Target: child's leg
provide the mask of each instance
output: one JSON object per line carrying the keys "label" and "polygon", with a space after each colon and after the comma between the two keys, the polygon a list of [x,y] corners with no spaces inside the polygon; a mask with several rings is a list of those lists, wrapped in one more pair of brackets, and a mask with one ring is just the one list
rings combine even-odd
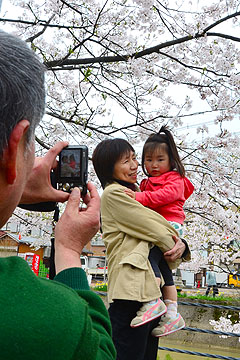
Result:
{"label": "child's leg", "polygon": [[185,327],[185,323],[181,315],[177,311],[177,291],[173,279],[172,272],[169,268],[164,258],[159,266],[165,282],[165,284],[162,288],[162,292],[164,301],[167,307],[167,311],[165,315],[161,319],[159,326],[152,330],[152,335],[158,337],[170,334]]}
{"label": "child's leg", "polygon": [[[142,325],[148,322],[153,320],[167,312],[167,308],[164,302],[159,298],[143,304],[143,305],[137,313],[137,316],[131,321],[130,326],[133,327],[137,327]],[[158,247],[155,246],[150,250],[149,255],[149,260],[150,262],[156,277],[156,281],[159,287],[160,287],[161,281],[161,274],[158,266],[157,265],[162,257],[163,257],[163,255],[161,251]]]}
{"label": "child's leg", "polygon": [[167,307],[167,315],[172,318],[175,318],[177,313],[177,291],[175,286],[174,283],[172,272],[169,268],[167,263],[164,258],[163,260],[159,265],[160,270],[163,276],[165,283],[163,287],[162,288],[162,292],[164,301]]}
{"label": "child's leg", "polygon": [[177,291],[175,286],[174,284],[172,285],[164,285],[162,289],[163,298],[166,299],[172,300],[173,301],[177,301]]}
{"label": "child's leg", "polygon": [[166,315],[170,318],[175,319],[177,315],[177,305],[178,307],[177,300],[177,291],[175,285],[171,285],[169,286],[163,286],[162,291],[164,301],[167,307],[167,311]]}

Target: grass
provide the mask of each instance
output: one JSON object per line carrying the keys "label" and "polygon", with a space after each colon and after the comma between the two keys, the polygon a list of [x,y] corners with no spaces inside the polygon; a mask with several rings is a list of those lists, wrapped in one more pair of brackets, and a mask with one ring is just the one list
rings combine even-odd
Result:
{"label": "grass", "polygon": [[173,360],[173,359],[168,353],[165,357],[165,360]]}
{"label": "grass", "polygon": [[[220,292],[220,294],[215,297],[211,296],[211,292],[209,296],[198,294],[190,295],[190,294],[178,292],[178,296],[179,300],[182,299],[190,299],[195,300],[193,299],[200,300],[205,300],[213,302],[224,302],[230,304],[234,303],[237,299],[229,296],[224,296],[224,294]],[[108,284],[107,283],[99,282],[92,287],[91,287],[93,291],[107,292],[108,288]]]}
{"label": "grass", "polygon": [[[165,356],[164,360],[174,360],[174,358],[169,354],[165,355]],[[157,358],[156,360],[160,360],[159,354],[158,353]],[[210,360],[208,357],[206,360]]]}
{"label": "grass", "polygon": [[217,295],[216,297],[203,295],[198,294],[194,295],[189,295],[185,293],[181,294],[182,293],[178,293],[178,298],[196,299],[200,300],[217,301],[222,301],[233,302],[234,300],[234,298],[227,296],[222,295],[224,294]]}
{"label": "grass", "polygon": [[[172,358],[169,354],[167,354],[164,359],[165,360],[174,360],[173,356]],[[158,356],[157,354],[157,359],[155,360],[160,360],[159,354]],[[206,360],[210,360],[208,357]]]}

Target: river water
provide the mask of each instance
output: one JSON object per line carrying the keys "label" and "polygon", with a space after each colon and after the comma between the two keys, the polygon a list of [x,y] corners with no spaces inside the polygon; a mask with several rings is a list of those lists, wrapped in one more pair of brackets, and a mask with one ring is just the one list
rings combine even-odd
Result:
{"label": "river water", "polygon": [[[210,347],[202,345],[197,346],[183,345],[178,344],[174,341],[170,342],[161,340],[159,342],[159,346],[184,350],[212,354],[225,356],[229,356],[240,359],[240,344],[238,349],[227,348],[221,347],[216,347],[212,346]],[[169,359],[176,360],[207,360],[214,359],[206,356],[199,356],[179,353],[170,351],[160,350],[159,353],[159,360],[171,360]],[[171,358],[168,357],[167,354],[170,355]]]}

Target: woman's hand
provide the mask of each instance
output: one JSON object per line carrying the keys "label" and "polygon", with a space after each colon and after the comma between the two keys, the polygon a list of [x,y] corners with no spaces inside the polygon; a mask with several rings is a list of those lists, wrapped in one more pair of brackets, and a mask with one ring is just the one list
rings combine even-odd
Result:
{"label": "woman's hand", "polygon": [[164,253],[165,260],[173,262],[178,259],[181,258],[186,248],[186,246],[182,240],[176,236],[173,236],[173,241],[174,239],[175,243],[174,247],[170,250]]}
{"label": "woman's hand", "polygon": [[124,191],[128,196],[135,200],[136,198],[136,196],[134,191],[128,188],[127,187]]}

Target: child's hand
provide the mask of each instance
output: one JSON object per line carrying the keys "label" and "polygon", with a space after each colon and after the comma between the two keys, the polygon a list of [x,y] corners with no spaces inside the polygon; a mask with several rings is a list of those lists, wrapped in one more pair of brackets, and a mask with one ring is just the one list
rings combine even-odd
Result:
{"label": "child's hand", "polygon": [[124,191],[125,193],[133,199],[135,200],[136,199],[135,192],[132,190],[128,188],[127,187]]}

